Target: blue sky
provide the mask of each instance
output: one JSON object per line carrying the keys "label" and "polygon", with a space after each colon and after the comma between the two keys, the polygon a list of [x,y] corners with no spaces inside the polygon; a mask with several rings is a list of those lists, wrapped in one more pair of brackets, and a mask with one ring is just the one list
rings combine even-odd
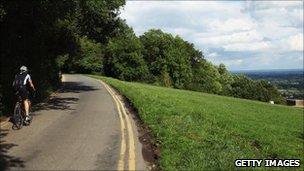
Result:
{"label": "blue sky", "polygon": [[166,32],[181,36],[182,38],[195,44],[196,48],[202,50],[206,58],[215,64],[224,63],[229,70],[281,69],[303,68],[303,1],[127,1],[125,6],[121,10],[120,16],[132,27],[137,35],[141,35],[146,31],[153,28],[159,28]]}

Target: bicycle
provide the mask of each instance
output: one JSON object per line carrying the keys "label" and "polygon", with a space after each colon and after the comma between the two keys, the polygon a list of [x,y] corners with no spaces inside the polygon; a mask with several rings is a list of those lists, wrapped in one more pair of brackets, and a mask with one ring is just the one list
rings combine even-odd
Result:
{"label": "bicycle", "polygon": [[14,111],[12,119],[13,123],[12,129],[20,129],[24,126],[23,125],[29,126],[32,120],[32,118],[30,115],[30,119],[27,123],[25,120],[25,111],[23,105],[23,101],[21,97],[18,93],[18,91],[16,94],[18,99],[15,105]]}

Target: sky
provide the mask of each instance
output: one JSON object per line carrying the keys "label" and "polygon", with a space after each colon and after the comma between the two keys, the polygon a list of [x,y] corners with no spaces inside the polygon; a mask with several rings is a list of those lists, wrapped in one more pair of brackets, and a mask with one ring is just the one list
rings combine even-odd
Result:
{"label": "sky", "polygon": [[138,37],[150,29],[157,28],[181,37],[185,40],[194,43],[195,47],[203,52],[206,59],[217,65],[221,63],[225,64],[229,70],[250,70],[273,69],[294,69],[303,68],[303,1],[127,1],[125,6],[121,10],[120,17],[126,20],[127,24],[133,28]]}

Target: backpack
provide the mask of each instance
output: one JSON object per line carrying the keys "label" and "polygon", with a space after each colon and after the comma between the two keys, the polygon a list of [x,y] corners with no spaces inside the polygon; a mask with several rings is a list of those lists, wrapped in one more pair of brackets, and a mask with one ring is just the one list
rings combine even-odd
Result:
{"label": "backpack", "polygon": [[23,74],[18,74],[16,75],[14,80],[13,83],[13,87],[15,91],[17,91],[25,87],[24,82],[25,78],[27,74],[25,73],[21,73]]}

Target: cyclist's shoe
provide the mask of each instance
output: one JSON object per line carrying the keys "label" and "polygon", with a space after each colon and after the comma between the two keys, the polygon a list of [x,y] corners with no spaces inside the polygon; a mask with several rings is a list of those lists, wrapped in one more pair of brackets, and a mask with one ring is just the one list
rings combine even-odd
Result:
{"label": "cyclist's shoe", "polygon": [[31,121],[31,117],[30,116],[26,116],[24,123],[25,125],[29,125]]}

